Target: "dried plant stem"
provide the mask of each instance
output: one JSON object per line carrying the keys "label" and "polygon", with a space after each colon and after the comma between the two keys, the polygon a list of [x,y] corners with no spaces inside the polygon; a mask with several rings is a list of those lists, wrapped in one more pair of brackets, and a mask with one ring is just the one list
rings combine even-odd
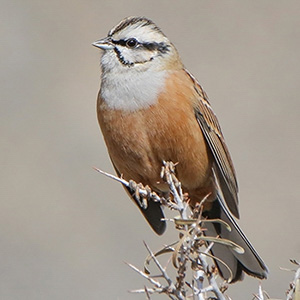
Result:
{"label": "dried plant stem", "polygon": [[[110,178],[119,182],[124,186],[128,188],[133,189],[141,200],[154,201],[158,202],[172,210],[175,210],[179,212],[180,217],[172,220],[179,232],[179,241],[175,244],[169,245],[154,253],[146,243],[144,243],[149,255],[145,262],[145,269],[142,271],[133,265],[128,263],[130,267],[149,282],[152,286],[130,291],[134,293],[141,293],[145,294],[147,300],[150,300],[152,294],[165,294],[169,299],[178,300],[184,300],[188,299],[199,300],[207,300],[211,299],[222,300],[230,300],[230,298],[224,294],[227,289],[227,282],[224,281],[218,284],[218,270],[207,261],[212,258],[219,261],[221,260],[210,253],[215,243],[225,244],[235,248],[238,252],[239,246],[227,240],[222,239],[218,237],[212,237],[204,236],[202,227],[207,222],[214,222],[222,224],[222,226],[228,226],[224,221],[218,220],[201,220],[202,204],[206,199],[204,198],[198,207],[191,211],[189,207],[188,200],[183,194],[181,184],[176,176],[175,170],[176,164],[164,161],[161,174],[162,179],[168,184],[172,197],[162,197],[141,184],[133,181],[128,182],[124,178],[115,176],[94,167],[96,171]],[[300,264],[294,260],[291,262],[298,266],[294,277],[286,294],[286,300],[300,300]],[[177,271],[176,279],[172,279],[167,272],[167,267],[162,266],[157,257],[167,253],[172,253],[172,259],[173,265]],[[259,284],[258,294],[252,299],[262,300],[271,299]],[[146,267],[152,260],[161,274],[155,276],[151,276],[149,271]],[[188,270],[193,271],[193,277],[191,282],[187,279]],[[158,278],[163,278],[167,284],[162,283]]]}

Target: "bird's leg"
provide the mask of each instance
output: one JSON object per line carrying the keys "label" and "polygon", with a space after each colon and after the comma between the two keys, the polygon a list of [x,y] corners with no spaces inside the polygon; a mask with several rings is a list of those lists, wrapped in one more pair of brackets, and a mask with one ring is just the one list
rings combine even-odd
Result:
{"label": "bird's leg", "polygon": [[[152,192],[149,186],[147,185],[144,187],[142,183],[138,183],[138,184],[134,181],[133,180],[129,180],[129,187],[132,191],[132,195],[136,200],[140,207],[144,209],[147,209],[148,205],[148,200],[152,199],[153,197]],[[146,191],[146,197],[143,192],[142,194],[141,191],[141,190]]]}

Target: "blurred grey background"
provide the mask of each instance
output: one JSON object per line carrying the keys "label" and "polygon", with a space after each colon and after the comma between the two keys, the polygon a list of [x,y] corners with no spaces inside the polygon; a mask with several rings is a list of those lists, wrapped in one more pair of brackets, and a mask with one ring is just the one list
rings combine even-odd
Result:
{"label": "blurred grey background", "polygon": [[[163,244],[174,241],[177,237],[169,224],[169,232],[163,237],[156,236],[119,185],[94,171],[93,166],[113,172],[96,120],[95,105],[100,76],[100,51],[90,46],[92,42],[105,36],[111,27],[125,17],[131,15],[146,16],[154,20],[177,47],[187,68],[195,75],[205,89],[221,124],[236,167],[240,188],[240,224],[270,268],[269,280],[263,282],[263,286],[273,298],[283,298],[293,274],[279,269],[279,267],[293,267],[288,263],[290,258],[300,259],[300,196],[299,89],[300,67],[300,1],[209,1],[201,0],[179,1],[145,1],[95,0],[80,1],[42,0],[12,1],[1,0],[0,27],[1,45],[0,49],[1,149],[0,239],[0,299],[145,299],[144,296],[128,294],[127,290],[142,287],[146,283],[123,263],[127,261],[141,267],[146,254],[142,241],[146,240],[152,249],[156,250]],[[257,292],[259,281],[247,277],[242,283],[231,286],[228,294],[234,299],[252,299],[252,293]]]}

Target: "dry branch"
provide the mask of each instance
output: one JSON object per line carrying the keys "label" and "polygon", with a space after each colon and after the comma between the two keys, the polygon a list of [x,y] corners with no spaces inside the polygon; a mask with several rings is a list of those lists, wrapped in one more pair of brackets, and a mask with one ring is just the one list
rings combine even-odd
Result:
{"label": "dry branch", "polygon": [[[149,254],[145,260],[144,271],[128,263],[130,267],[149,282],[151,286],[144,286],[143,288],[131,291],[133,293],[144,293],[147,299],[151,299],[151,294],[164,294],[170,299],[174,299],[183,300],[187,299],[200,300],[232,300],[226,293],[229,284],[218,276],[218,271],[214,264],[214,260],[222,261],[218,258],[213,256],[210,252],[216,242],[228,245],[238,252],[243,252],[242,248],[230,241],[217,237],[210,237],[204,236],[205,226],[205,222],[217,222],[226,227],[230,230],[230,226],[221,220],[210,220],[202,219],[202,205],[206,199],[205,197],[193,211],[189,208],[188,199],[182,192],[181,185],[176,176],[175,171],[176,164],[169,162],[163,162],[161,177],[169,186],[171,197],[161,197],[147,187],[133,181],[127,181],[96,168],[93,168],[100,173],[121,183],[123,186],[132,188],[136,187],[137,196],[143,201],[157,201],[168,208],[179,212],[179,216],[171,219],[179,233],[179,240],[175,243],[165,246],[157,252],[153,252],[145,242],[145,246]],[[297,267],[294,278],[289,287],[286,300],[300,300],[300,268],[299,263],[294,260],[292,261]],[[168,272],[167,267],[163,267],[158,259],[159,256],[168,253],[172,253],[171,260],[176,271],[176,278],[172,279]],[[259,284],[258,293],[251,299],[265,300],[267,299],[272,300]],[[161,274],[155,276],[151,275],[148,267],[152,260]],[[187,275],[191,273],[193,274],[190,280]],[[166,282],[163,285],[162,279]]]}

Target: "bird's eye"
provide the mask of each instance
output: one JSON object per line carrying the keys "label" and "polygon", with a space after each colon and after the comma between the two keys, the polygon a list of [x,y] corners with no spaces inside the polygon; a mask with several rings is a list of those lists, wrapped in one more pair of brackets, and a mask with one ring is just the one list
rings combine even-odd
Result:
{"label": "bird's eye", "polygon": [[136,39],[132,38],[131,38],[126,41],[126,45],[127,47],[132,48],[136,47],[138,43]]}

